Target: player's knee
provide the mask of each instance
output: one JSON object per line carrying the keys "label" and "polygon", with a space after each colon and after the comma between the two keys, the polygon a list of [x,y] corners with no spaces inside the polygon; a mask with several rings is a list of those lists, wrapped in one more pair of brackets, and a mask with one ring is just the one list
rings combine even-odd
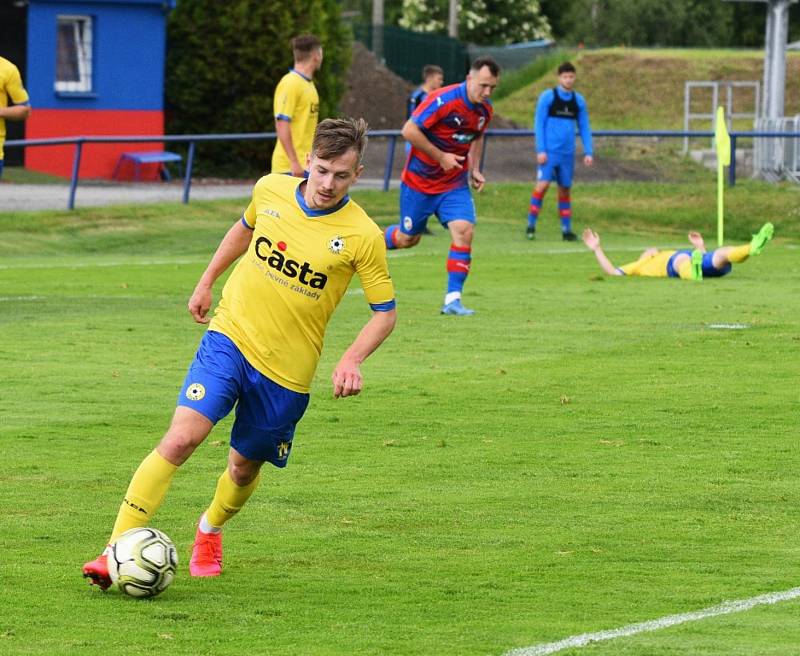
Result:
{"label": "player's knee", "polygon": [[182,464],[192,453],[197,446],[201,443],[205,436],[201,436],[185,429],[186,428],[172,426],[163,437],[159,445],[159,451],[170,461],[176,464]]}
{"label": "player's knee", "polygon": [[452,235],[455,244],[459,246],[470,246],[474,235],[474,225],[467,222],[460,222],[460,225],[452,227]]}
{"label": "player's knee", "polygon": [[239,462],[229,461],[228,466],[231,479],[237,486],[242,487],[250,484],[258,475],[262,463],[250,460],[237,461]]}

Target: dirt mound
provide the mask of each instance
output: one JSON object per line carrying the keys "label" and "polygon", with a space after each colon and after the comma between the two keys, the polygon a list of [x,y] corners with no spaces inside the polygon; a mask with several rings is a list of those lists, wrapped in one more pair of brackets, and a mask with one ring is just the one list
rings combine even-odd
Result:
{"label": "dirt mound", "polygon": [[345,93],[340,102],[339,109],[342,114],[366,120],[372,130],[391,129],[401,129],[405,121],[408,97],[414,86],[388,69],[360,42],[354,42],[352,47],[353,55],[351,66],[348,72]]}

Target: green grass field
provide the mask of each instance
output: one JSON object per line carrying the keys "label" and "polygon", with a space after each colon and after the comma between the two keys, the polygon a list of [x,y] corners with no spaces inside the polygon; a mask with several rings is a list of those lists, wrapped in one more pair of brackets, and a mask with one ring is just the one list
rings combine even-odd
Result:
{"label": "green grass field", "polygon": [[[737,266],[728,278],[700,283],[602,277],[591,252],[558,239],[553,196],[547,198],[536,243],[523,240],[527,185],[493,186],[477,199],[480,218],[465,301],[479,313],[467,318],[440,317],[447,237],[440,227],[417,248],[389,258],[398,298],[399,325],[389,341],[364,365],[365,392],[355,399],[333,400],[329,380],[333,365],[370,313],[356,286],[345,298],[328,331],[308,413],[298,430],[289,467],[266,470],[260,490],[226,529],[226,570],[220,579],[192,580],[186,568],[196,519],[209,501],[225,461],[230,420],[223,421],[179,473],[154,524],[174,538],[182,559],[178,578],[162,597],[142,602],[87,587],[79,568],[102,548],[131,473],[162,435],[203,328],[191,322],[184,305],[217,242],[244,207],[235,201],[0,215],[0,440],[4,462],[0,476],[0,654],[491,655],[800,586],[800,456],[796,447],[800,349],[800,206],[797,188],[745,182],[728,193],[729,237],[742,242],[767,219],[776,224],[776,238],[763,255]],[[687,228],[700,228],[714,244],[714,185],[616,184],[575,187],[576,227],[595,226],[614,261],[629,261],[645,246],[683,246]],[[799,601],[789,601],[558,653],[563,654],[795,654],[800,640]],[[382,225],[396,218],[396,193],[360,192],[355,195]],[[714,324],[743,324],[740,330],[715,329]]]}

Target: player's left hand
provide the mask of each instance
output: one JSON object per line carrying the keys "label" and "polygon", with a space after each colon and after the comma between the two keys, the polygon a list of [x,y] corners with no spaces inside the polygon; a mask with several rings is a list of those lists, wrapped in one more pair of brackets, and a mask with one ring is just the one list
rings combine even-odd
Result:
{"label": "player's left hand", "polygon": [[587,156],[584,156],[583,162],[585,166],[590,167],[593,165],[594,161],[593,157],[589,155],[585,155]]}
{"label": "player's left hand", "polygon": [[470,182],[472,186],[476,191],[481,192],[485,184],[485,178],[482,173],[478,170],[473,170],[470,174]]}
{"label": "player's left hand", "polygon": [[340,361],[332,375],[333,388],[334,398],[338,398],[357,395],[361,392],[363,384],[362,376],[358,365],[348,362]]}

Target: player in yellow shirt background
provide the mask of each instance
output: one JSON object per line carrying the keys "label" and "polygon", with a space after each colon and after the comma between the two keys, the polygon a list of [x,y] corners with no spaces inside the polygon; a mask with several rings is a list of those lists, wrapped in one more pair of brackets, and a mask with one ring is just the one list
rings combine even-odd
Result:
{"label": "player in yellow shirt background", "polygon": [[696,280],[727,275],[732,269],[732,263],[740,263],[752,256],[759,255],[774,235],[774,227],[772,223],[765,223],[747,244],[739,246],[723,246],[710,252],[706,251],[703,236],[697,231],[688,232],[688,238],[694,249],[668,250],[647,248],[636,261],[617,267],[608,258],[601,247],[599,235],[589,228],[585,229],[582,235],[585,245],[593,251],[599,264],[605,273],[616,276],[666,277]]}
{"label": "player in yellow shirt background", "polygon": [[4,160],[4,154],[3,145],[5,141],[6,129],[5,124],[6,120],[22,121],[28,118],[31,112],[28,95],[23,85],[19,71],[15,65],[7,59],[0,57],[0,177],[2,177]]}
{"label": "player in yellow shirt background", "polygon": [[[237,403],[227,467],[219,478],[212,502],[200,518],[190,564],[192,576],[217,576],[222,570],[222,526],[239,511],[258,485],[260,468],[265,461],[283,468],[290,454],[295,427],[309,404],[309,388],[317,366],[326,326],[356,272],[373,313],[332,372],[333,393],[336,398],[359,394],[363,384],[360,365],[393,330],[396,318],[393,284],[389,275],[382,231],[346,193],[362,172],[361,160],[366,142],[367,123],[360,119],[328,119],[319,124],[308,161],[308,179],[271,173],[258,181],[242,218],[229,229],[201,277],[187,306],[195,321],[210,324],[186,376],[169,430],[135,472],[120,508],[109,543],[130,528],[146,525],[160,506],[175,472]],[[84,565],[83,574],[104,590],[111,585],[105,553]],[[208,318],[214,283],[238,258],[212,319]]]}
{"label": "player in yellow shirt background", "polygon": [[275,90],[273,101],[273,111],[277,136],[277,141],[273,152],[271,169],[271,173],[288,173],[294,176],[303,176],[307,156],[310,151],[319,115],[319,97],[312,78],[322,65],[323,51],[320,40],[314,35],[307,34],[294,37],[291,42],[294,59],[294,66],[280,81]]}

